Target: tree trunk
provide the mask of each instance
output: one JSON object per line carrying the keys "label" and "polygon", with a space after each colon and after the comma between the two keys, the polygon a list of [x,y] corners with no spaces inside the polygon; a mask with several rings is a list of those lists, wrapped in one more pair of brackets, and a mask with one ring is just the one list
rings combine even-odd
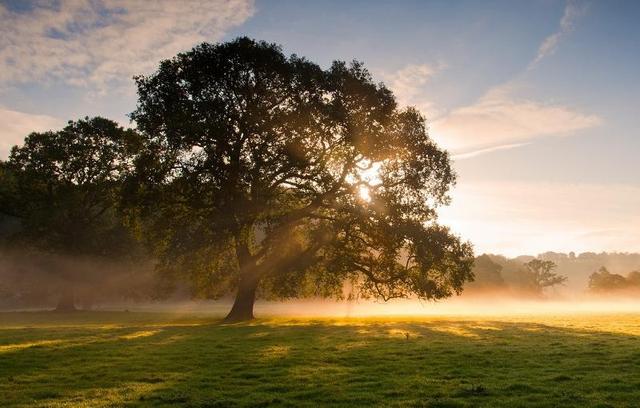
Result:
{"label": "tree trunk", "polygon": [[233,323],[247,321],[254,319],[253,310],[258,280],[252,277],[243,276],[240,281],[238,289],[232,309],[224,319],[224,323]]}
{"label": "tree trunk", "polygon": [[58,301],[57,307],[56,307],[55,311],[62,312],[69,312],[76,311],[75,302],[75,294],[73,288],[66,287],[61,291],[61,295]]}

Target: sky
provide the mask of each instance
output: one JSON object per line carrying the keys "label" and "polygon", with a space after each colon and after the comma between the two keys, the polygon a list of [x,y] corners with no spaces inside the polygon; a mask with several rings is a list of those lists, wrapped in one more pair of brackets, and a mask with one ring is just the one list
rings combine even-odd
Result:
{"label": "sky", "polygon": [[431,137],[451,152],[459,182],[452,192],[452,204],[440,211],[440,221],[474,244],[476,252],[502,253],[511,256],[549,251],[640,252],[640,83],[637,79],[640,68],[640,3],[631,1],[562,1],[558,0],[504,1],[343,1],[279,0],[139,1],[115,0],[31,1],[0,1],[0,159],[5,159],[11,146],[20,143],[29,132],[61,128],[67,120],[99,114],[131,127],[127,115],[135,108],[136,98],[132,76],[151,73],[160,61],[204,41],[215,42],[246,36],[281,44],[285,53],[297,53],[326,67],[334,60],[362,60],[373,76],[393,90],[401,104],[417,106],[427,118]]}

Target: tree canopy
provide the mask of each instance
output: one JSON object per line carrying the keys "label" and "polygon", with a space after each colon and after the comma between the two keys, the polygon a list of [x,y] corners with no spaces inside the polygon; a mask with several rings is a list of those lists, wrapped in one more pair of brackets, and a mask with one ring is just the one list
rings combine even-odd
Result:
{"label": "tree canopy", "polygon": [[557,265],[553,261],[534,259],[524,264],[528,271],[531,280],[536,288],[541,291],[548,287],[550,287],[567,282],[567,277],[553,272]]}
{"label": "tree canopy", "polygon": [[[124,129],[112,121],[98,117],[72,121],[62,130],[29,134],[21,146],[15,146],[11,151],[9,160],[1,165],[2,188],[0,192],[0,211],[19,220],[19,227],[14,234],[14,241],[61,256],[96,256],[113,257],[131,253],[133,238],[116,211],[120,196],[120,191],[125,175],[132,170],[134,153],[141,146],[136,132]],[[60,274],[63,281],[62,285],[71,288],[78,275],[71,276],[69,270],[51,272]],[[66,295],[65,307],[72,308],[72,300]]]}
{"label": "tree canopy", "polygon": [[626,277],[619,274],[612,273],[604,266],[589,276],[589,289],[594,292],[609,292],[627,290],[636,291],[640,290],[640,271],[631,271]]}
{"label": "tree canopy", "polygon": [[493,289],[504,288],[506,285],[505,281],[501,273],[503,269],[503,266],[491,259],[490,255],[483,254],[475,258],[472,271],[474,276],[472,281],[471,281],[466,285],[466,289],[473,289],[477,290],[482,289]]}
{"label": "tree canopy", "polygon": [[341,296],[345,280],[361,295],[387,299],[410,296],[435,300],[462,291],[463,283],[471,277],[472,248],[437,222],[436,208],[449,202],[448,192],[455,180],[448,155],[429,138],[424,118],[415,108],[399,108],[391,91],[375,81],[361,63],[334,62],[327,70],[297,55],[286,57],[277,45],[241,38],[222,44],[204,44],[161,63],[156,73],[136,78],[139,97],[137,108],[131,115],[144,139],[144,149],[137,159],[137,171],[129,186],[129,200],[156,250],[166,278],[189,277],[195,293],[216,298],[237,289],[236,301],[228,320],[251,319],[255,296],[296,297],[304,294]]}

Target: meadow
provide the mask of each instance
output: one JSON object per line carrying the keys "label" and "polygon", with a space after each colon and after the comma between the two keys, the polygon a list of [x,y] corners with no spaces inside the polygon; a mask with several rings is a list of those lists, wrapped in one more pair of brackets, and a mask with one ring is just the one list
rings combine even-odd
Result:
{"label": "meadow", "polygon": [[475,317],[402,317],[338,319],[323,318],[303,319],[269,318],[236,325],[220,325],[215,316],[192,314],[110,312],[45,313],[27,312],[19,313],[0,313],[0,407],[135,406],[246,407],[268,406],[311,407],[323,406],[474,407],[631,407],[640,405],[640,314],[596,315],[543,315]]}

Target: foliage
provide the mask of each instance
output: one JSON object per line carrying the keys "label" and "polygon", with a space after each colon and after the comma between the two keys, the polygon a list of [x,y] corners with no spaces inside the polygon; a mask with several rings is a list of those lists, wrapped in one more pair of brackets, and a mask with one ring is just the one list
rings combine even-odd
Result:
{"label": "foliage", "polygon": [[484,254],[476,258],[473,270],[475,280],[466,286],[471,289],[491,289],[508,290],[515,294],[524,295],[531,294],[538,296],[543,292],[545,288],[566,282],[568,278],[554,272],[556,266],[554,262],[524,255],[510,260],[504,256]]}
{"label": "foliage", "polygon": [[503,270],[503,266],[493,261],[489,255],[485,254],[475,257],[474,265],[472,270],[474,277],[473,281],[466,285],[466,288],[471,289],[488,289],[505,288],[506,284],[501,272]]}
{"label": "foliage", "polygon": [[534,259],[524,264],[530,275],[531,279],[535,286],[541,291],[548,287],[551,287],[566,282],[567,278],[568,277],[559,275],[553,272],[557,265],[553,262],[538,259]]}
{"label": "foliage", "polygon": [[[520,257],[511,259],[501,255],[488,255],[491,261],[501,266],[500,276],[502,277],[506,286],[519,292],[537,292],[538,290],[535,286],[528,271]],[[532,259],[527,259],[527,262]]]}
{"label": "foliage", "polygon": [[6,184],[3,193],[0,211],[18,218],[21,225],[20,238],[36,247],[67,255],[106,255],[127,252],[130,248],[126,240],[127,232],[123,225],[118,223],[116,211],[122,178],[131,169],[133,152],[138,146],[137,136],[132,130],[125,130],[112,121],[100,117],[70,122],[63,130],[55,132],[33,133],[26,137],[23,145],[14,147],[7,162],[3,166],[4,178],[10,178],[11,182]]}
{"label": "foliage", "polygon": [[598,271],[589,276],[589,290],[596,292],[603,292],[616,291],[630,289],[640,290],[640,271],[634,271],[629,273],[627,277],[617,274],[609,272],[607,268],[603,266]]}
{"label": "foliage", "polygon": [[[19,277],[16,281],[27,282],[31,279],[39,280],[43,286],[53,284],[62,287],[71,309],[73,286],[80,282],[86,283],[95,277],[91,270],[83,270],[83,265],[90,268],[96,258],[130,258],[140,255],[136,242],[117,210],[123,178],[133,167],[133,156],[140,145],[137,133],[122,128],[112,121],[98,117],[72,121],[62,130],[29,134],[22,145],[13,147],[8,160],[0,166],[0,212],[18,221],[18,228],[14,228],[7,243],[11,250],[37,249],[54,257],[46,261],[46,274]],[[20,269],[19,275],[38,274],[41,268]],[[56,277],[59,282],[53,282],[52,277]]]}
{"label": "foliage", "polygon": [[334,62],[327,71],[297,55],[286,57],[277,45],[241,38],[224,44],[204,44],[164,62],[153,75],[137,77],[139,102],[132,116],[145,138],[145,147],[137,162],[137,173],[130,185],[128,200],[162,262],[165,276],[180,279],[186,273],[193,283],[194,292],[216,299],[237,287],[251,299],[256,289],[264,296],[285,298],[306,295],[340,295],[347,280],[363,295],[387,299],[412,295],[427,299],[439,299],[461,291],[464,282],[471,277],[472,248],[437,223],[435,208],[448,203],[447,191],[456,180],[446,152],[439,149],[427,135],[424,118],[414,109],[399,109],[390,90],[374,81],[361,63]]}

